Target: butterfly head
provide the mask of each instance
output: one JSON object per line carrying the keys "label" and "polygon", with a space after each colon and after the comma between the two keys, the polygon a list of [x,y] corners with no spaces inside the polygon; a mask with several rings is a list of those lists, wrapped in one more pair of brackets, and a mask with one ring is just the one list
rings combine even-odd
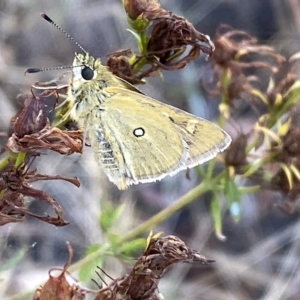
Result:
{"label": "butterfly head", "polygon": [[104,67],[101,63],[100,59],[98,58],[96,59],[88,53],[82,54],[77,54],[76,52],[75,57],[73,63],[73,77],[83,83],[92,81],[100,77],[103,72]]}
{"label": "butterfly head", "polygon": [[97,74],[97,65],[101,64],[98,58],[98,60],[97,60],[92,56],[88,53],[84,54],[75,54],[75,57],[73,63],[73,75],[75,80],[75,78],[81,82],[85,82],[90,81],[96,78]]}

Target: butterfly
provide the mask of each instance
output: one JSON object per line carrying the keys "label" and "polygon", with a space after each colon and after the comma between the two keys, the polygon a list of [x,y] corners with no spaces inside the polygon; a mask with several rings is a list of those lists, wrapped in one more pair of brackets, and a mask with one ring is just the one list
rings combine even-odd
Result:
{"label": "butterfly", "polygon": [[[132,85],[116,76],[96,58],[86,52],[82,54],[76,54],[72,66],[72,77],[68,86],[67,99],[70,105],[70,117],[78,123],[80,129],[84,132],[90,143],[95,155],[96,160],[102,167],[108,178],[122,190],[133,184],[153,182],[162,179],[168,175],[172,176],[180,171],[199,165],[213,158],[228,147],[231,142],[231,137],[217,125],[172,106],[166,104],[145,95]],[[48,16],[43,15],[46,20],[58,27]]]}

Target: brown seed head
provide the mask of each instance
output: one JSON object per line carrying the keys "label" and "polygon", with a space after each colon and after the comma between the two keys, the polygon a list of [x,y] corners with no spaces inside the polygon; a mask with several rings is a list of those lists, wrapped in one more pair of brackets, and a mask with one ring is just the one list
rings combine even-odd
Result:
{"label": "brown seed head", "polygon": [[151,10],[155,8],[159,8],[160,6],[159,2],[156,0],[123,0],[123,5],[127,14],[128,15],[130,19],[135,20],[143,13],[145,12],[145,10],[149,9]]}
{"label": "brown seed head", "polygon": [[111,72],[117,76],[134,85],[134,84],[138,84],[142,83],[141,79],[135,74],[132,65],[130,65],[129,61],[129,57],[133,55],[133,53],[129,50],[123,50],[113,53],[111,53],[108,57],[107,65]]}
{"label": "brown seed head", "polygon": [[[147,52],[148,56],[152,56],[156,58],[158,66],[164,69],[175,70],[183,68],[188,62],[195,59],[200,55],[201,51],[209,55],[213,54],[214,46],[209,37],[196,30],[192,24],[184,18],[177,16],[170,12],[160,9],[161,10],[149,13],[148,11],[142,15],[156,22],[153,28],[147,47]],[[187,54],[185,52],[188,46],[192,47]]]}
{"label": "brown seed head", "polygon": [[288,157],[296,157],[300,158],[300,128],[298,127],[291,127],[287,133],[283,138],[283,149],[285,153]]}
{"label": "brown seed head", "polygon": [[233,166],[237,168],[242,166],[246,164],[246,155],[247,157],[246,148],[248,143],[248,139],[247,135],[243,134],[241,134],[236,138],[234,139],[228,149],[226,150],[225,155],[225,161],[228,166]]}

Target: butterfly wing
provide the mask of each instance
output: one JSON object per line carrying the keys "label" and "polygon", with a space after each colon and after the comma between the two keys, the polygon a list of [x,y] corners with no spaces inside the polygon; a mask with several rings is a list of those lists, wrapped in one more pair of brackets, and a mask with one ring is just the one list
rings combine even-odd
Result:
{"label": "butterfly wing", "polygon": [[[151,98],[126,89],[110,87],[106,89],[108,93],[113,95],[93,111],[88,126],[88,134],[97,159],[103,165],[105,173],[120,189],[126,189],[128,185],[159,180],[168,175],[173,175],[179,171],[202,163],[212,158],[219,152],[224,150],[230,144],[230,138],[222,129],[210,122],[187,113],[174,107],[162,103]],[[101,123],[92,121],[100,119]]]}

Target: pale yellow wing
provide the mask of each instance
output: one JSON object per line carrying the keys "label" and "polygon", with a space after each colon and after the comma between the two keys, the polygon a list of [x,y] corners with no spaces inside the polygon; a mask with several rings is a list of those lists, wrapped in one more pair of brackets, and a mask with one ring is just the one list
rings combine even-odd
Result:
{"label": "pale yellow wing", "polygon": [[[105,91],[115,94],[94,110],[88,122],[88,135],[95,152],[96,159],[102,164],[107,175],[121,189],[127,188],[131,184],[136,184],[140,182],[150,182],[161,179],[168,175],[173,175],[179,171],[202,163],[210,159],[229,145],[231,139],[222,129],[210,122],[187,113],[174,107],[162,103],[151,98],[126,89],[110,87]],[[100,122],[95,122],[98,118]]]}

